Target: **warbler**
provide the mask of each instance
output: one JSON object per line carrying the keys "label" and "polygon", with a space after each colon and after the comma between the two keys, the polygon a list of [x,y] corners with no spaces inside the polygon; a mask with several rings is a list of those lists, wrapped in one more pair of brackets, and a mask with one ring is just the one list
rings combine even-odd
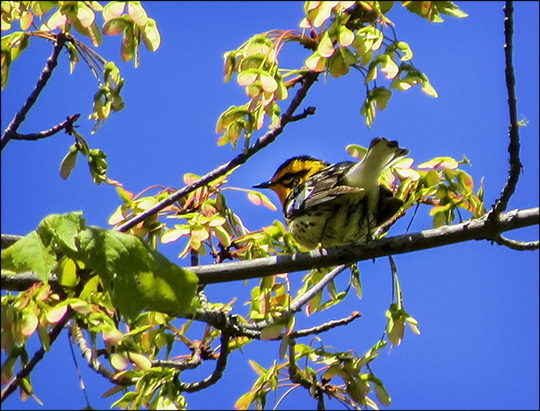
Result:
{"label": "warbler", "polygon": [[391,191],[378,183],[378,177],[394,160],[408,154],[408,150],[400,147],[398,142],[378,137],[372,140],[365,156],[359,162],[347,161],[333,164],[308,156],[299,156],[290,158],[281,165],[270,180],[254,186],[254,188],[270,188],[277,194],[283,207],[284,217],[295,240],[308,249],[313,249],[319,246],[326,248],[342,245],[361,243],[371,239],[376,228],[392,217],[404,203],[395,197]]}

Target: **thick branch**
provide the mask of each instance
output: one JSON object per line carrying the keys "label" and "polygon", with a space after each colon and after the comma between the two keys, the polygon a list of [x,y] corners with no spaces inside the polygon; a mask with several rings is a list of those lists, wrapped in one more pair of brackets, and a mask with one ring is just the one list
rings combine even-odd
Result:
{"label": "thick branch", "polygon": [[[385,238],[371,241],[364,245],[358,246],[345,246],[328,249],[315,250],[308,253],[302,253],[262,258],[245,261],[187,267],[191,271],[198,275],[200,284],[220,283],[274,275],[278,273],[300,271],[315,268],[347,264],[379,257],[422,250],[473,240],[485,240],[496,241],[498,235],[502,232],[540,224],[540,211],[538,207],[524,210],[515,210],[502,214],[496,232],[493,226],[487,222],[485,217],[435,229],[426,230],[421,232]],[[34,283],[41,281],[35,273],[28,272],[11,275],[2,275],[1,280],[1,288],[6,290],[19,291],[26,289]],[[48,281],[53,284],[57,283],[57,278],[51,277]]]}
{"label": "thick branch", "polygon": [[119,231],[124,232],[134,227],[145,219],[171,205],[183,197],[195,190],[224,175],[231,170],[247,161],[252,156],[275,140],[282,132],[284,128],[289,122],[297,120],[313,113],[313,109],[308,109],[302,114],[294,117],[294,113],[305,97],[309,89],[317,79],[318,73],[307,72],[303,77],[304,82],[302,86],[297,92],[290,104],[288,109],[282,117],[279,125],[257,140],[255,144],[245,151],[227,163],[222,165],[203,176],[195,182],[173,193],[163,200],[151,208],[127,221],[116,228]]}
{"label": "thick branch", "polygon": [[67,40],[65,33],[59,33],[56,37],[56,42],[51,55],[48,59],[37,83],[36,86],[22,107],[7,127],[1,140],[1,149],[3,149],[7,143],[17,135],[17,129],[25,119],[27,114],[37,100],[38,97],[50,78],[54,69],[57,66],[59,54]]}
{"label": "thick branch", "polygon": [[316,268],[352,263],[384,256],[399,254],[428,249],[473,240],[494,240],[500,232],[536,225],[540,223],[539,207],[525,210],[514,210],[501,215],[497,232],[493,232],[493,227],[487,222],[485,217],[458,224],[427,230],[417,233],[385,238],[368,242],[365,246],[345,246],[328,249],[315,250],[308,253],[303,253],[270,257],[246,261],[189,267],[188,269],[198,275],[201,284],[219,283],[260,277],[285,272],[301,271]]}

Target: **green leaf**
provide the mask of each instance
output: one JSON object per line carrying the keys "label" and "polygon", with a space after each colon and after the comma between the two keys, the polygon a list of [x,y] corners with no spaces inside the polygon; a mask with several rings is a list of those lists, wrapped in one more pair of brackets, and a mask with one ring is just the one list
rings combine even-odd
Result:
{"label": "green leaf", "polygon": [[247,86],[252,84],[258,79],[259,75],[263,73],[263,71],[259,69],[253,68],[239,72],[237,76],[237,83],[241,86]]}
{"label": "green leaf", "polygon": [[136,47],[135,42],[134,30],[133,25],[127,25],[124,31],[123,39],[121,47],[121,59],[124,63],[130,60],[134,57]]}
{"label": "green leaf", "polygon": [[243,106],[239,107],[235,106],[232,106],[223,113],[221,115],[218,120],[216,127],[216,133],[220,133],[224,131],[231,123],[244,118],[245,116],[250,114],[249,110],[248,110]]}
{"label": "green leaf", "polygon": [[265,327],[261,332],[260,336],[261,340],[265,341],[274,340],[278,338],[282,333],[286,325],[282,322],[281,321],[274,323]]}
{"label": "green leaf", "polygon": [[260,76],[260,79],[263,90],[269,93],[271,93],[275,92],[278,87],[278,83],[276,81],[272,76],[267,73],[263,72]]}
{"label": "green leaf", "polygon": [[24,237],[6,249],[1,252],[1,260],[2,274],[9,274],[26,272],[28,271],[35,272],[43,282],[47,283],[50,272],[56,263],[56,255],[51,246],[45,246],[37,232],[33,232]]}
{"label": "green leaf", "polygon": [[86,227],[81,212],[58,215],[50,215],[39,224],[38,229],[20,240],[2,252],[2,273],[35,271],[45,283],[56,262],[56,252],[60,251],[73,260],[82,261],[86,268],[98,274],[105,291],[110,293],[113,302],[122,314],[129,318],[133,318],[143,310],[180,314],[184,314],[192,311],[192,301],[195,294],[198,279],[196,275],[172,263],[160,253],[152,249],[137,237],[97,227]]}
{"label": "green leaf", "polygon": [[374,390],[378,399],[380,403],[386,407],[390,406],[391,402],[391,399],[381,380],[372,375],[369,378],[373,385]]}
{"label": "green leaf", "polygon": [[97,227],[89,227],[80,234],[80,250],[79,257],[87,267],[96,271],[100,276],[105,289],[110,292],[113,302],[126,317],[133,318],[143,310],[177,313],[176,315],[190,312],[192,300],[195,295],[196,287],[198,280],[194,274],[175,265],[160,253],[150,248],[137,237],[122,233]]}
{"label": "green leaf", "polygon": [[431,22],[442,23],[444,20],[440,17],[440,13],[450,15],[454,17],[463,18],[468,16],[468,14],[464,12],[456,5],[450,1],[409,1],[406,5],[408,10],[422,17],[427,19]]}
{"label": "green leaf", "polygon": [[392,94],[391,90],[389,90],[384,87],[377,87],[372,90],[370,94],[371,97],[375,103],[376,107],[381,111],[385,109]]}
{"label": "green leaf", "polygon": [[66,287],[75,287],[79,283],[79,279],[77,275],[77,266],[74,260],[67,258],[63,258],[60,262],[54,272],[58,275],[59,281],[61,286]]}
{"label": "green leaf", "polygon": [[413,58],[413,53],[408,43],[402,41],[398,41],[396,45],[398,49],[402,51],[404,55],[399,59],[402,61],[407,61]]}
{"label": "green leaf", "polygon": [[[236,67],[236,60],[234,52],[229,52],[224,53],[224,70],[225,74],[224,81],[226,84],[230,79]],[[250,67],[245,67],[248,68]]]}
{"label": "green leaf", "polygon": [[88,29],[93,24],[95,19],[95,15],[92,9],[85,5],[84,2],[80,2],[79,4],[78,2],[77,15],[77,19],[83,27]]}
{"label": "green leaf", "polygon": [[46,217],[38,224],[37,232],[42,240],[46,244],[56,244],[62,252],[72,259],[77,260],[77,254],[79,251],[77,238],[80,232],[85,229],[85,220],[82,216],[82,212],[73,212],[61,215],[55,213]]}
{"label": "green leaf", "polygon": [[16,32],[6,36],[1,39],[1,56],[2,60],[1,69],[1,87],[2,91],[6,87],[10,65],[29,44],[29,36],[23,32]]}

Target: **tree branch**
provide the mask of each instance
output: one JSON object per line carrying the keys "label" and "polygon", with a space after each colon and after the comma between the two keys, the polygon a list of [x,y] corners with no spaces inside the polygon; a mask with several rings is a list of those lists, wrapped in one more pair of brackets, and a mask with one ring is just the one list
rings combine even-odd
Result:
{"label": "tree branch", "polygon": [[0,143],[1,151],[9,141],[17,136],[17,130],[21,124],[25,119],[27,114],[37,100],[38,97],[50,78],[55,67],[57,66],[59,54],[68,38],[64,33],[61,32],[56,35],[56,43],[53,49],[51,56],[49,57],[37,83],[36,86],[22,107],[13,119],[6,129]]}
{"label": "tree branch", "polygon": [[499,231],[495,232],[485,217],[435,229],[431,229],[416,233],[384,238],[371,241],[364,245],[354,245],[337,247],[330,249],[318,249],[310,252],[276,256],[244,261],[192,267],[187,268],[199,276],[200,284],[208,284],[250,279],[285,272],[301,271],[316,268],[352,263],[384,256],[399,254],[422,250],[473,240],[494,240],[500,232],[536,225],[540,224],[540,216],[539,207],[525,210],[515,210],[502,214],[500,218]]}
{"label": "tree branch", "polygon": [[19,140],[34,141],[45,138],[49,137],[59,132],[64,128],[68,134],[73,127],[74,122],[78,120],[81,114],[75,114],[67,117],[65,121],[55,126],[48,130],[43,131],[38,133],[28,134],[22,134],[16,133],[12,135],[11,140]]}
{"label": "tree branch", "polygon": [[[496,241],[501,232],[540,224],[540,211],[538,207],[524,210],[515,210],[502,214],[497,228],[488,222],[486,216],[458,224],[431,229],[416,233],[384,238],[371,241],[364,245],[354,245],[337,247],[330,249],[320,249],[309,252],[276,256],[244,261],[185,267],[199,276],[199,284],[210,284],[258,278],[285,272],[305,271],[309,269],[347,264],[389,255],[400,254],[433,248],[473,240],[485,240]],[[22,291],[41,279],[34,273],[29,272],[1,276],[1,289],[16,291]],[[49,282],[54,285],[58,280],[54,277],[50,277]]]}
{"label": "tree branch", "polygon": [[506,238],[502,235],[498,235],[494,240],[497,244],[506,246],[514,250],[521,251],[529,251],[536,250],[540,248],[540,241],[534,241],[526,242],[518,241]]}
{"label": "tree branch", "polygon": [[318,78],[318,73],[308,72],[303,77],[303,85],[297,92],[284,115],[281,117],[280,124],[260,138],[248,149],[227,163],[220,166],[203,176],[195,182],[178,190],[151,208],[116,227],[116,230],[124,232],[135,226],[150,216],[173,204],[181,198],[221,176],[238,166],[244,163],[252,156],[275,140],[283,131],[285,127],[289,122],[298,120],[312,113],[312,108],[307,109],[303,114],[294,117],[294,113],[305,97],[309,89]]}
{"label": "tree branch", "polygon": [[509,134],[510,140],[508,150],[510,156],[509,160],[510,164],[509,175],[500,197],[496,202],[489,214],[489,221],[496,221],[498,215],[506,209],[510,198],[515,191],[522,168],[520,160],[520,147],[519,128],[517,120],[517,101],[515,91],[515,79],[513,63],[513,15],[514,9],[512,1],[507,1],[504,8],[505,16],[504,24],[505,44],[505,58],[506,64],[505,68],[506,84],[508,95],[509,117],[510,117]]}
{"label": "tree branch", "polygon": [[[340,326],[346,325],[357,319],[361,317],[361,315],[359,312],[355,311],[348,317],[343,318],[338,320],[333,320],[308,329],[299,330],[291,333],[290,338],[298,338],[321,333]],[[281,340],[284,337],[280,337]]]}
{"label": "tree branch", "polygon": [[215,384],[222,376],[227,364],[227,360],[229,352],[230,335],[222,331],[221,338],[221,348],[220,355],[217,361],[215,370],[212,374],[203,380],[198,382],[192,383],[180,383],[181,387],[181,391],[188,392],[194,392],[202,390],[206,388],[211,385]]}
{"label": "tree branch", "polygon": [[85,359],[86,359],[88,366],[96,372],[104,377],[114,384],[117,385],[124,385],[128,386],[133,384],[133,379],[124,377],[115,378],[115,373],[109,370],[101,364],[101,363],[94,355],[93,350],[89,346],[87,341],[84,335],[81,327],[77,325],[74,336],[78,344],[82,354]]}
{"label": "tree branch", "polygon": [[301,310],[303,306],[309,302],[315,295],[325,287],[338,275],[345,270],[349,266],[346,264],[342,264],[334,269],[323,277],[320,281],[299,298],[291,303],[290,310],[292,312],[296,312]]}

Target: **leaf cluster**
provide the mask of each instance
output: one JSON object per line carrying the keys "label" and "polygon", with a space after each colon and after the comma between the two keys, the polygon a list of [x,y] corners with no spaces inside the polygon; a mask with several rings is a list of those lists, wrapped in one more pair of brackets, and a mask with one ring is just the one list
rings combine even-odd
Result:
{"label": "leaf cluster", "polygon": [[[102,43],[102,33],[106,35],[122,35],[120,55],[123,62],[133,60],[137,68],[139,64],[139,47],[142,42],[150,52],[159,49],[161,38],[155,20],[148,17],[140,2],[122,2],[116,1],[110,2],[104,7],[97,1],[11,1],[2,3],[1,13],[2,31],[12,30],[17,20],[22,31],[17,31],[2,37],[1,54],[1,86],[3,90],[7,86],[9,71],[12,63],[27,47],[31,38],[35,37],[55,41],[57,29],[67,37],[65,46],[68,52],[71,72],[82,57],[96,78],[99,88],[94,97],[94,109],[89,118],[96,121],[93,133],[99,128],[112,112],[123,110],[124,103],[120,95],[124,82],[116,65],[111,61],[106,60],[90,47],[75,38],[73,31],[90,39],[93,47],[97,49]],[[103,17],[104,22],[101,30],[96,21],[97,14]],[[37,28],[37,20],[43,20],[42,24]]]}
{"label": "leaf cluster", "polygon": [[[221,135],[218,140],[219,146],[230,142],[234,149],[243,133],[247,148],[253,131],[262,129],[266,117],[270,120],[269,128],[275,127],[279,123],[280,109],[276,102],[288,98],[288,90],[302,79],[298,75],[307,71],[328,73],[335,78],[346,76],[352,67],[363,75],[366,89],[366,98],[360,110],[368,127],[372,126],[377,110],[385,110],[393,90],[405,91],[419,83],[426,94],[437,98],[437,93],[425,74],[412,64],[413,53],[407,42],[397,40],[392,21],[386,16],[393,6],[394,1],[376,2],[354,2],[350,1],[336,2],[307,1],[304,7],[306,16],[301,22],[298,30],[275,30],[255,35],[237,49],[224,54],[225,83],[229,81],[235,72],[238,84],[244,87],[250,101],[242,106],[231,106],[219,117],[215,131]],[[298,43],[313,52],[306,59],[303,67],[295,69],[284,69],[279,66],[278,56],[285,44],[291,42]],[[444,12],[461,18],[467,15],[451,3],[439,6],[433,2],[422,2],[431,4],[417,10],[415,6],[408,4],[407,8],[432,21],[440,21],[434,17]],[[389,88],[376,83],[380,72],[384,73],[386,79],[391,81]],[[283,80],[294,75],[289,81]]]}

